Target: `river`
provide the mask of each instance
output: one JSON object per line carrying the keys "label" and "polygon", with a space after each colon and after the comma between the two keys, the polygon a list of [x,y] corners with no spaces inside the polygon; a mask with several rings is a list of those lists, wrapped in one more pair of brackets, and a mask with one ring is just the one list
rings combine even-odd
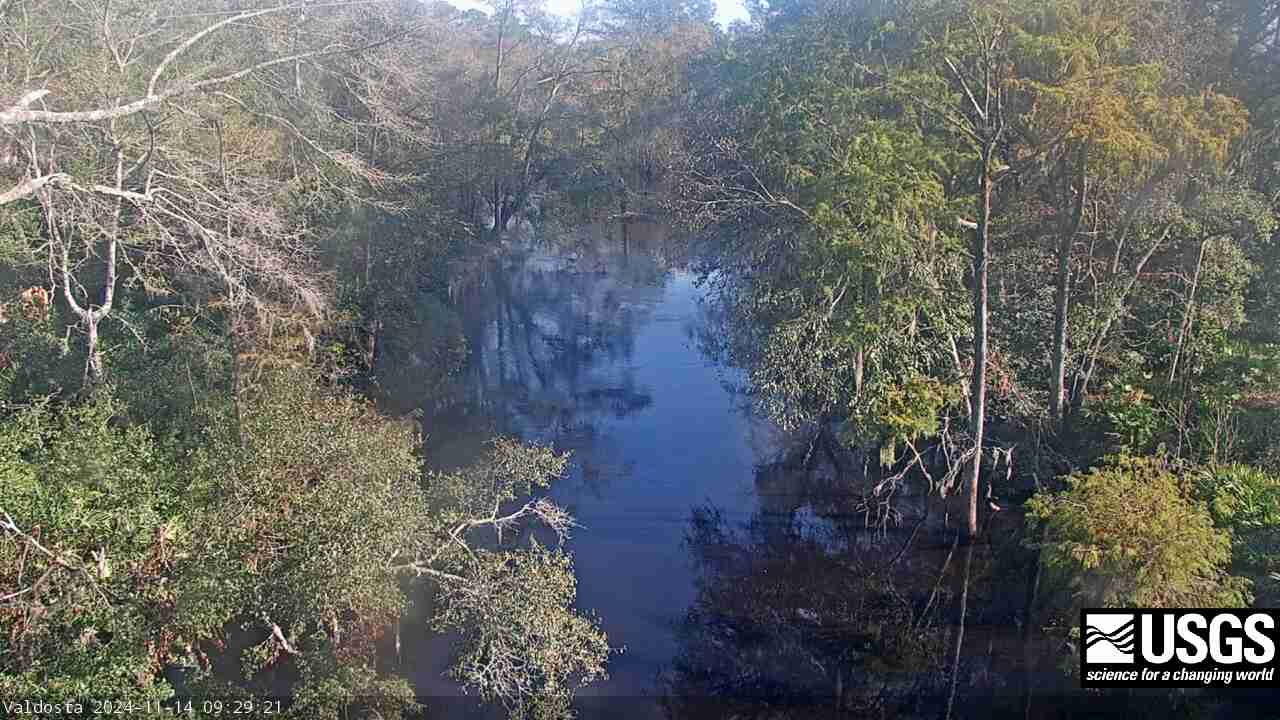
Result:
{"label": "river", "polygon": [[[572,452],[572,471],[550,492],[581,524],[567,543],[576,563],[579,609],[598,615],[616,653],[609,660],[609,679],[581,690],[577,704],[582,718],[1067,717],[1082,711],[1109,717],[1144,717],[1161,703],[1135,694],[1090,701],[1057,666],[1068,641],[1064,629],[1025,628],[1027,602],[1039,589],[1034,565],[1020,547],[1021,516],[1015,507],[991,515],[985,542],[972,551],[957,545],[957,522],[917,478],[878,489],[830,452],[812,448],[799,460],[793,442],[748,412],[741,374],[715,362],[706,350],[723,330],[695,275],[687,269],[684,247],[659,224],[632,224],[621,238],[615,229],[594,227],[550,243],[529,241],[483,261],[457,298],[469,355],[456,402],[426,409],[423,422],[427,456],[438,465],[468,462],[492,433],[512,434]],[[430,717],[501,717],[494,708],[482,708],[444,676],[450,639],[432,636],[417,623],[406,622],[401,667],[423,697]]]}

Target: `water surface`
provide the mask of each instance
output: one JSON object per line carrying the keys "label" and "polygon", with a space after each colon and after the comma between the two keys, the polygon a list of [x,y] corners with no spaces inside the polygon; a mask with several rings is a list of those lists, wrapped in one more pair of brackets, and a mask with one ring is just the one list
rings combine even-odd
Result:
{"label": "water surface", "polygon": [[[479,454],[483,440],[497,431],[572,452],[571,472],[551,492],[581,523],[567,544],[576,561],[579,609],[598,615],[616,653],[609,660],[609,679],[582,690],[577,705],[583,718],[1054,717],[1146,717],[1171,708],[1139,694],[1083,698],[1057,666],[1067,639],[1063,628],[1030,627],[1024,620],[1042,599],[1038,571],[1020,542],[1021,515],[1015,507],[991,515],[984,542],[972,550],[958,544],[958,523],[920,477],[889,482],[885,472],[822,435],[786,436],[746,412],[741,375],[710,360],[705,340],[724,332],[676,243],[661,225],[633,224],[624,236],[609,228],[588,228],[578,235],[530,240],[478,261],[455,297],[469,351],[459,398],[425,413],[426,452],[435,464],[465,463]],[[445,677],[449,640],[419,631],[407,639],[403,667],[427,703],[450,717],[501,717],[494,709],[481,709]]]}

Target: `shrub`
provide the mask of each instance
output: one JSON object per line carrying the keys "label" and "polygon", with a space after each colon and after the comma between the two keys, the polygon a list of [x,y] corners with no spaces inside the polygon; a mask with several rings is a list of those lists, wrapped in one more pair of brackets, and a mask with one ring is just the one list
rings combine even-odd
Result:
{"label": "shrub", "polygon": [[1234,464],[1214,467],[1199,474],[1195,484],[1196,495],[1205,501],[1217,527],[1230,531],[1232,539],[1232,569],[1252,579],[1258,591],[1257,605],[1271,608],[1280,598],[1280,582],[1275,578],[1280,571],[1280,477],[1260,469],[1244,465]]}
{"label": "shrub", "polygon": [[0,697],[42,697],[54,701],[71,697],[165,698],[171,690],[157,675],[172,639],[171,617],[175,599],[174,566],[185,554],[187,532],[179,509],[180,481],[173,461],[159,452],[145,429],[119,427],[116,402],[104,387],[80,405],[60,411],[48,400],[21,409],[0,425],[0,572],[0,587],[6,598],[0,613]]}
{"label": "shrub", "polygon": [[1066,489],[1056,493],[1039,493],[1028,502],[1030,537],[1044,535],[1038,547],[1045,567],[1066,581],[1082,604],[1096,606],[1199,607],[1235,607],[1249,604],[1249,581],[1227,574],[1231,558],[1230,533],[1215,527],[1211,513],[1191,496],[1177,475],[1156,459],[1116,455],[1106,466],[1068,476]]}

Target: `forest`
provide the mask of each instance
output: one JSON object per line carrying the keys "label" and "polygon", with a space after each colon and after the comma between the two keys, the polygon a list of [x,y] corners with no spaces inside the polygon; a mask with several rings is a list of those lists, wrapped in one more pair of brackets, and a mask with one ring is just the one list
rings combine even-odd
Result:
{"label": "forest", "polygon": [[[126,716],[218,716],[232,707],[302,718],[847,718],[1270,717],[1277,695],[1252,690],[1088,690],[1080,687],[1081,608],[1280,608],[1280,0],[744,0],[749,19],[718,25],[712,0],[588,0],[567,16],[536,0],[494,0],[465,11],[440,0],[0,0],[0,700],[128,702]],[[625,601],[649,602],[633,552],[645,543],[686,570],[653,570],[664,616],[653,653]],[[753,504],[740,507],[702,476],[750,488]],[[672,470],[702,442],[697,469]],[[686,324],[656,335],[673,312]]]}

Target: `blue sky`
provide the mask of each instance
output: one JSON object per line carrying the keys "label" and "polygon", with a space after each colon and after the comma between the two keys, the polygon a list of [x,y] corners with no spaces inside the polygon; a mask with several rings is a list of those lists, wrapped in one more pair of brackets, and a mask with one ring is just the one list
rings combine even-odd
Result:
{"label": "blue sky", "polygon": [[[741,0],[713,0],[717,10],[716,19],[719,24],[726,26],[734,20],[747,20],[747,13]],[[581,5],[582,0],[547,0],[547,8],[554,13],[566,16],[575,15]],[[470,8],[486,9],[486,5],[480,0],[449,0],[454,6],[465,9]]]}

